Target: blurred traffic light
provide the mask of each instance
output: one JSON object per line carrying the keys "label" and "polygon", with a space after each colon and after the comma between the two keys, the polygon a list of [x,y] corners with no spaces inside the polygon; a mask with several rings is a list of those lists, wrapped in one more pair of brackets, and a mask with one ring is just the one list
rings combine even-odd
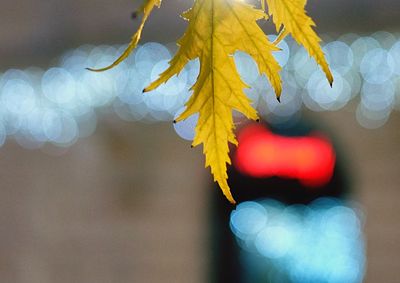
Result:
{"label": "blurred traffic light", "polygon": [[332,145],[328,140],[318,133],[308,136],[294,137],[284,136],[272,133],[265,125],[254,124],[248,126],[241,131],[238,138],[240,146],[235,153],[234,160],[234,168],[242,175],[257,178],[261,178],[278,177],[298,180],[303,186],[310,187],[320,187],[326,184],[332,179],[335,162],[335,153]]}
{"label": "blurred traffic light", "polygon": [[231,151],[233,163],[229,172],[229,183],[233,194],[238,203],[237,207],[233,207],[225,201],[221,195],[214,195],[213,234],[213,256],[212,277],[215,282],[273,282],[300,282],[323,282],[352,283],[361,282],[364,274],[365,265],[364,244],[362,232],[362,213],[355,204],[348,199],[349,189],[346,179],[347,175],[342,169],[340,156],[331,140],[324,133],[301,121],[292,127],[275,128],[265,123],[250,123],[238,130],[239,147]]}

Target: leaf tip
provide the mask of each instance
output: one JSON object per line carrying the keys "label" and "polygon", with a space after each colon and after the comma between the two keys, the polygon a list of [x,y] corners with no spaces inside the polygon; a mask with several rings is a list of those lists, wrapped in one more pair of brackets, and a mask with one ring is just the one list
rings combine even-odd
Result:
{"label": "leaf tip", "polygon": [[100,69],[96,69],[88,67],[86,68],[85,69],[92,72],[101,72],[105,70]]}
{"label": "leaf tip", "polygon": [[217,180],[217,182],[219,185],[223,193],[223,194],[230,203],[234,205],[236,204],[236,202],[232,195],[228,184],[226,179],[222,180]]}
{"label": "leaf tip", "polygon": [[236,205],[237,204],[234,198],[232,197],[228,198],[230,197],[224,196],[227,197],[228,201],[233,205]]}
{"label": "leaf tip", "polygon": [[331,77],[328,79],[331,89],[333,86],[334,81],[333,77]]}

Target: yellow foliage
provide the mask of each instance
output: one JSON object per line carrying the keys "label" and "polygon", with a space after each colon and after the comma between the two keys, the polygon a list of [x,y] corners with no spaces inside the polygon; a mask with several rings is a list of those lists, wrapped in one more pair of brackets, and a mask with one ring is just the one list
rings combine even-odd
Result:
{"label": "yellow foliage", "polygon": [[91,71],[100,72],[105,71],[111,69],[119,64],[127,58],[130,54],[137,46],[141,37],[142,32],[145,24],[154,7],[160,7],[161,3],[161,0],[146,0],[135,13],[136,15],[143,14],[143,16],[139,26],[136,32],[133,36],[130,43],[129,43],[128,47],[118,59],[113,63],[109,66],[105,67],[106,68],[96,69],[89,68],[87,69]]}
{"label": "yellow foliage", "polygon": [[315,25],[314,21],[307,15],[305,10],[306,0],[267,0],[269,14],[273,16],[273,21],[276,27],[277,32],[282,29],[279,39],[281,39],[290,33],[297,42],[305,47],[308,52],[317,62],[322,68],[331,86],[333,82],[333,77],[325,58],[324,54],[319,44],[321,40],[313,29]]}
{"label": "yellow foliage", "polygon": [[[229,156],[229,143],[237,145],[232,114],[233,109],[242,113],[248,118],[255,120],[257,116],[256,110],[250,105],[250,101],[243,91],[248,87],[241,79],[237,71],[233,57],[235,51],[242,51],[251,55],[257,64],[260,72],[266,75],[275,91],[277,98],[281,96],[282,86],[279,73],[281,68],[271,53],[279,50],[275,43],[271,43],[258,25],[256,21],[269,17],[264,13],[265,0],[261,0],[263,10],[257,9],[250,5],[237,0],[195,0],[193,8],[183,14],[183,18],[189,21],[188,27],[184,35],[178,42],[179,50],[169,63],[169,68],[161,74],[159,78],[144,89],[144,92],[151,91],[167,81],[172,77],[179,74],[186,64],[191,60],[198,58],[200,62],[200,72],[196,82],[191,89],[193,93],[186,105],[185,111],[178,117],[177,121],[183,120],[194,114],[199,112],[199,119],[196,128],[196,133],[192,146],[202,145],[206,160],[206,167],[210,166],[214,179],[218,183],[226,197],[231,203],[235,203],[227,182],[227,165],[231,162]],[[312,28],[315,24],[306,14],[304,8],[307,0],[266,0],[277,30],[286,27],[281,33],[276,42],[280,40],[290,33],[298,43],[302,44],[322,67],[331,83],[333,79],[321,48],[319,44],[320,40]],[[137,45],[146,20],[155,6],[159,7],[162,0],[146,0],[140,10],[144,14],[138,30],[133,37],[127,49],[111,66],[94,71],[102,71],[107,70],[117,65],[125,59]]]}
{"label": "yellow foliage", "polygon": [[217,181],[228,200],[235,203],[227,183],[226,163],[230,164],[228,143],[238,144],[233,133],[234,126],[232,116],[232,110],[238,110],[250,119],[257,119],[256,111],[251,107],[249,100],[243,91],[247,86],[242,82],[235,66],[233,55],[237,49],[246,52],[252,56],[257,63],[261,72],[266,74],[278,95],[281,93],[281,83],[279,75],[280,67],[272,55],[272,51],[278,51],[276,47],[269,42],[266,36],[257,24],[256,21],[265,17],[265,13],[242,2],[227,0],[198,0],[192,9],[184,13],[183,17],[190,22],[186,33],[179,41],[180,48],[170,63],[170,67],[165,72],[161,74],[159,79],[152,83],[145,91],[150,91],[180,72],[189,60],[200,58],[200,73],[196,83],[192,88],[193,92],[186,109],[176,121],[180,121],[187,118],[195,113],[199,113],[199,119],[196,129],[196,135],[192,146],[203,144],[203,151],[206,157],[206,166],[210,166],[215,181]]}

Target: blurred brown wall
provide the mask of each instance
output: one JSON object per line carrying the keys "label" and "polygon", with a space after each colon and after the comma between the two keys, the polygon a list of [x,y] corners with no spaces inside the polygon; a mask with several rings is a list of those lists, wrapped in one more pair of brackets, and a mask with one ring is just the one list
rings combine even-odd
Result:
{"label": "blurred brown wall", "polygon": [[[78,1],[68,0],[21,0],[17,1],[7,0],[2,0],[0,12],[0,49],[1,67],[6,68],[17,66],[25,66],[33,64],[47,65],[51,59],[70,48],[89,43],[127,43],[138,21],[131,20],[131,13],[140,5],[141,1],[121,0],[82,0]],[[318,24],[318,31],[322,33],[370,32],[383,29],[388,30],[395,30],[400,28],[400,2],[396,0],[344,0],[326,1],[310,0],[307,7],[310,13],[315,19]],[[174,42],[184,31],[184,22],[178,15],[191,6],[192,1],[178,0],[167,0],[162,2],[162,9],[156,9],[147,24],[143,36],[144,41]]]}

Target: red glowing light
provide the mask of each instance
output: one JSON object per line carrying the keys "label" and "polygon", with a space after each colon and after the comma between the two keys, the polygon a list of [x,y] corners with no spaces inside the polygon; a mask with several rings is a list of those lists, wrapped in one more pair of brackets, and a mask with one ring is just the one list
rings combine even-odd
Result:
{"label": "red glowing light", "polygon": [[301,137],[293,137],[281,136],[273,133],[263,126],[256,124],[243,129],[239,135],[239,145],[234,158],[235,167],[243,174],[258,178],[266,178],[274,176],[285,178],[297,179],[304,185],[311,187],[318,187],[324,185],[329,182],[332,177],[336,159],[333,147],[329,140],[320,135],[313,135]]}

